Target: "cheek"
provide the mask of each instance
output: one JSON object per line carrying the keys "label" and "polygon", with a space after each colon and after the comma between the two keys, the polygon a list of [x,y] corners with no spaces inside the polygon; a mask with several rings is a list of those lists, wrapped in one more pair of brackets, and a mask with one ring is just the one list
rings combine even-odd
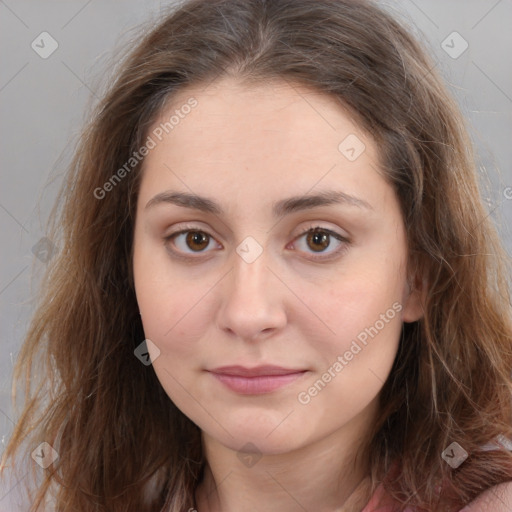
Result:
{"label": "cheek", "polygon": [[396,293],[384,293],[378,289],[371,290],[375,293],[363,293],[357,294],[355,289],[347,288],[347,296],[338,296],[338,309],[330,312],[331,326],[335,333],[329,338],[324,338],[324,346],[320,349],[323,353],[323,361],[325,368],[319,369],[323,372],[329,370],[340,376],[337,380],[343,388],[356,392],[368,388],[368,384],[372,381],[378,386],[383,385],[395,358],[402,328],[401,313],[403,307]]}
{"label": "cheek", "polygon": [[210,279],[199,275],[195,277],[193,272],[181,271],[177,266],[172,267],[165,259],[165,250],[158,254],[153,250],[146,249],[151,244],[141,245],[134,250],[134,277],[136,294],[145,336],[158,346],[162,356],[173,355],[172,361],[193,353],[195,344],[210,323],[208,315],[209,303],[211,299],[208,292],[216,284]]}
{"label": "cheek", "polygon": [[[336,395],[336,399],[357,408],[359,403],[363,403],[374,396],[384,384],[397,353],[402,326],[404,266],[404,255],[391,247],[387,248],[388,252],[381,246],[381,250],[356,258],[337,277],[328,287],[324,287],[322,294],[312,294],[310,299],[319,305],[318,316],[322,317],[331,330],[331,334],[318,339],[316,350],[321,356],[322,366],[318,369],[324,381],[329,381],[329,390],[318,402],[325,402],[324,407],[329,405],[331,393]],[[378,256],[382,254],[388,254],[386,258]],[[319,383],[317,388],[321,388],[323,383]]]}
{"label": "cheek", "polygon": [[155,279],[153,272],[148,272],[148,280],[144,280],[144,272],[139,275],[137,295],[145,337],[150,340],[158,347],[159,353],[156,359],[152,358],[152,366],[159,381],[167,395],[180,410],[184,411],[192,421],[200,422],[202,411],[190,397],[201,395],[197,387],[197,376],[200,369],[207,366],[201,346],[201,341],[207,328],[211,323],[208,313],[210,298],[205,290],[178,280]]}
{"label": "cheek", "polygon": [[314,351],[318,357],[317,370],[299,391],[296,399],[309,413],[304,418],[305,423],[331,425],[348,421],[363,410],[379,393],[388,377],[397,353],[402,325],[401,316],[402,306],[399,299],[398,287],[391,286],[387,288],[355,282],[346,281],[344,286],[330,293],[325,302],[324,314],[331,319],[329,325],[336,333],[319,339]]}
{"label": "cheek", "polygon": [[143,326],[146,337],[152,340],[163,353],[172,350],[176,354],[192,353],[196,344],[204,333],[207,326],[211,324],[208,312],[211,298],[208,297],[208,287],[191,286],[185,283],[181,287],[179,282],[175,280],[169,283],[163,281],[155,282],[147,281],[139,286],[137,290],[137,297]]}
{"label": "cheek", "polygon": [[375,324],[379,330],[383,330],[383,322],[386,327],[397,323],[395,331],[401,327],[401,316],[403,292],[403,284],[395,265],[394,269],[381,267],[377,264],[368,261],[361,265],[360,269],[352,268],[350,274],[342,276],[330,285],[317,300],[320,313],[337,337],[344,340],[353,339]]}

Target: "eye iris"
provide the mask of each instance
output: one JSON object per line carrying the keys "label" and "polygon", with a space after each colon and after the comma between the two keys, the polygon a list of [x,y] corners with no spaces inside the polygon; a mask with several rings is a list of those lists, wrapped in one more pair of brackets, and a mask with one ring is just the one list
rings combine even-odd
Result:
{"label": "eye iris", "polygon": [[187,233],[186,240],[187,246],[193,249],[195,248],[190,246],[193,244],[198,244],[202,246],[197,249],[201,250],[208,246],[208,236],[204,233],[197,231],[191,231]]}
{"label": "eye iris", "polygon": [[314,246],[310,246],[314,251],[320,252],[325,249],[329,246],[329,235],[323,231],[319,230],[316,230],[309,233],[307,237],[308,245],[311,240],[315,244],[323,244],[319,249],[319,245]]}

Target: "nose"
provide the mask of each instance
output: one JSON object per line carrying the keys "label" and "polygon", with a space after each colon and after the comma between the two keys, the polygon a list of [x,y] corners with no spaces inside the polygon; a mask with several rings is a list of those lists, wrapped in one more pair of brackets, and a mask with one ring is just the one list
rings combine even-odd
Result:
{"label": "nose", "polygon": [[233,255],[233,268],[222,281],[221,294],[221,304],[219,308],[217,321],[219,328],[233,336],[246,341],[255,341],[270,336],[284,327],[287,320],[284,303],[285,288],[269,266],[265,250],[255,261],[249,263],[237,254]]}

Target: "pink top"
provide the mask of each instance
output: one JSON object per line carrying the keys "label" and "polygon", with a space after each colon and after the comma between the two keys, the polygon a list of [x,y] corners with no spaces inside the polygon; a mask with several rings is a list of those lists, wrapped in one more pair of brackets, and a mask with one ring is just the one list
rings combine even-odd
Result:
{"label": "pink top", "polygon": [[[396,503],[394,504],[393,500],[386,492],[382,484],[380,484],[376,489],[370,500],[361,512],[396,512]],[[489,497],[485,500],[481,502],[480,500],[483,496],[488,495],[490,491],[486,491],[476,498],[471,503],[460,510],[459,512],[476,512],[481,511],[490,512],[491,510],[495,510],[495,507],[489,509]],[[412,508],[407,507],[404,512],[415,512]],[[500,499],[500,502],[505,505],[504,501]],[[500,510],[504,510],[506,509],[501,507]],[[508,508],[506,510],[512,510]],[[492,496],[494,499],[494,494]]]}
{"label": "pink top", "polygon": [[[396,509],[394,509],[390,497],[386,493],[382,484],[380,484],[377,488],[373,495],[368,503],[361,512],[395,512]],[[407,508],[405,512],[413,512],[411,508]]]}
{"label": "pink top", "polygon": [[[370,500],[361,512],[395,512],[396,506],[397,505],[387,493],[381,483],[376,489]],[[489,506],[488,496],[486,501],[481,502],[481,498],[492,493],[493,500],[495,496],[492,490],[487,490],[468,505],[458,512],[483,511],[489,512]],[[480,448],[484,451],[493,450],[503,447],[512,452],[512,441],[500,435],[500,436]],[[396,461],[389,470],[392,475],[398,471],[398,461]],[[409,506],[404,512],[415,512]],[[509,496],[512,496],[512,490],[509,490]],[[504,504],[503,500],[499,500]]]}

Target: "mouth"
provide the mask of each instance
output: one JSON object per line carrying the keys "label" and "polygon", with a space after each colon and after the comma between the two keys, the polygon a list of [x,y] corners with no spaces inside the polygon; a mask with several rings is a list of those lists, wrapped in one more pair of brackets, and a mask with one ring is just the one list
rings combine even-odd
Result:
{"label": "mouth", "polygon": [[228,366],[217,368],[212,370],[208,370],[215,378],[228,388],[237,393],[251,395],[269,393],[283,387],[304,376],[309,371],[302,369],[292,369],[269,365],[252,368],[248,368],[240,366]]}

